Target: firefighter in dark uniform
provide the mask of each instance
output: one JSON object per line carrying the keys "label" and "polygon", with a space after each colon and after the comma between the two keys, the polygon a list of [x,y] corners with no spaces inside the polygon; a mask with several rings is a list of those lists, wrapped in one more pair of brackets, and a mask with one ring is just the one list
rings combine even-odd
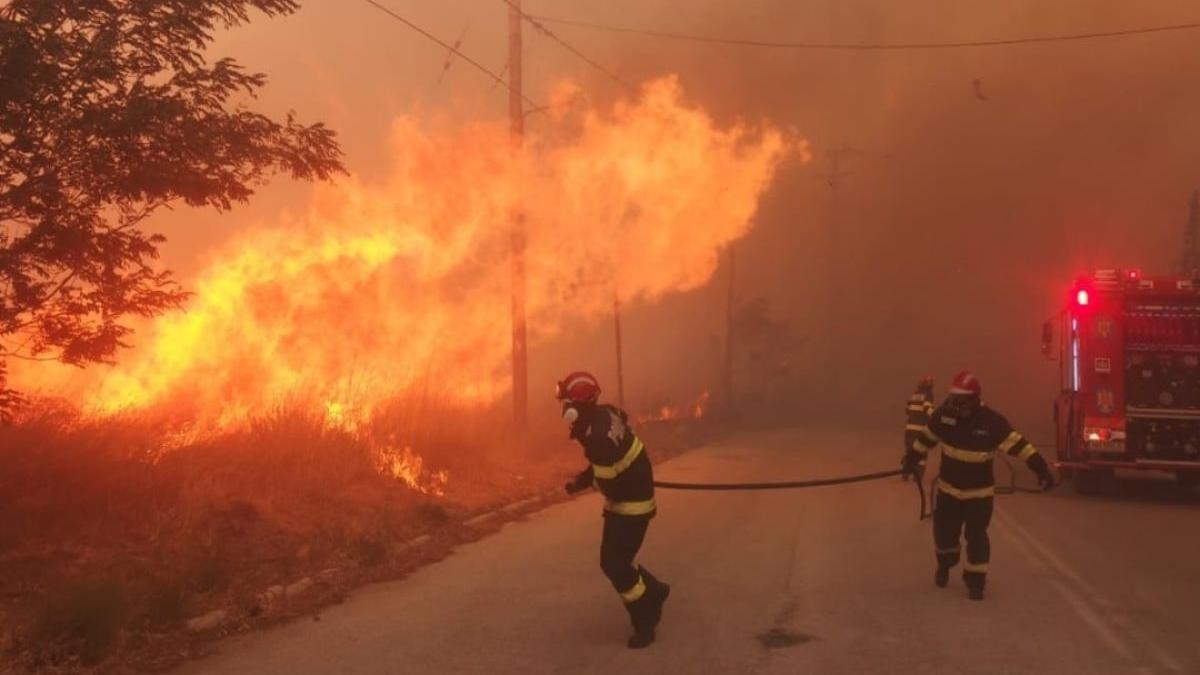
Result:
{"label": "firefighter in dark uniform", "polygon": [[[923,433],[928,424],[934,406],[933,377],[925,376],[920,379],[914,392],[908,399],[906,406],[906,422],[904,438],[904,447],[906,453]],[[924,469],[923,460],[914,473],[917,480],[922,480]],[[905,473],[901,476],[906,481],[909,477],[909,473]]]}
{"label": "firefighter in dark uniform", "polygon": [[915,473],[920,462],[933,448],[940,448],[942,453],[940,473],[938,477],[933,523],[937,566],[934,583],[941,588],[947,586],[950,570],[961,560],[960,538],[965,531],[967,549],[963,577],[972,600],[983,600],[990,552],[987,529],[992,515],[994,495],[993,461],[995,453],[1002,452],[1023,460],[1036,475],[1043,490],[1051,490],[1055,484],[1055,479],[1046,462],[1031,443],[1011,427],[1005,418],[982,403],[980,382],[971,372],[962,372],[954,378],[946,401],[932,413],[929,424],[904,455],[903,466],[906,473]]}
{"label": "firefighter in dark uniform", "polygon": [[601,569],[623,601],[631,620],[634,632],[627,643],[630,649],[644,648],[654,642],[655,634],[670,587],[656,578],[643,566],[634,563],[644,539],[649,523],[656,513],[652,467],[644,445],[630,427],[627,413],[613,406],[598,404],[600,388],[595,377],[587,373],[577,372],[567,376],[558,386],[557,395],[563,406],[563,418],[570,426],[570,438],[580,441],[590,465],[566,485],[567,494],[574,494],[593,486],[599,489],[606,499],[603,513],[604,521],[600,552]]}

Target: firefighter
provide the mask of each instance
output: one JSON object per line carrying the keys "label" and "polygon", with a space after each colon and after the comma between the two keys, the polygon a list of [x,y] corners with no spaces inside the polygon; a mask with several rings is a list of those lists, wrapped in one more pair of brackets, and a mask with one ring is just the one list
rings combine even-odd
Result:
{"label": "firefighter", "polygon": [[600,549],[600,567],[621,598],[630,617],[634,632],[628,641],[628,648],[639,649],[652,645],[670,587],[656,578],[643,566],[634,563],[650,523],[656,512],[652,466],[644,445],[631,428],[625,412],[613,406],[599,404],[600,388],[596,378],[586,372],[575,372],[558,383],[557,396],[562,405],[563,418],[570,426],[570,438],[579,441],[590,465],[566,485],[567,494],[575,494],[595,485],[605,497],[603,532]]}
{"label": "firefighter", "polygon": [[[933,400],[933,377],[927,375],[920,379],[914,392],[908,399],[906,407],[907,420],[904,437],[904,445],[905,451],[913,445],[928,425],[930,415],[934,409]],[[924,462],[922,461],[914,473],[916,480],[922,480],[924,472]],[[903,480],[908,480],[909,475],[907,472],[901,475]]]}
{"label": "firefighter", "polygon": [[1002,452],[1023,460],[1037,476],[1040,487],[1047,491],[1055,487],[1055,479],[1046,462],[1031,443],[1011,427],[1005,418],[985,405],[981,399],[981,384],[974,374],[964,371],[954,378],[946,401],[932,413],[929,423],[905,454],[902,464],[905,472],[915,474],[921,460],[935,447],[940,447],[942,455],[933,519],[936,559],[935,583],[939,587],[947,586],[950,570],[961,560],[960,537],[965,532],[967,551],[963,577],[971,600],[983,600],[990,552],[987,529],[992,515],[994,495],[993,461],[995,453]]}

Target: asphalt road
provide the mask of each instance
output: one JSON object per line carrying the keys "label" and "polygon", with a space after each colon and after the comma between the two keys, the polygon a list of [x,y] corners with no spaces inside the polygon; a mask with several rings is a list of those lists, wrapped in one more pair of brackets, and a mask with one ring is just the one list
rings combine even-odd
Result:
{"label": "asphalt road", "polygon": [[[363,589],[344,604],[322,612],[320,622],[306,621],[224,643],[218,654],[182,669],[189,673],[565,673],[1200,673],[1200,642],[1193,627],[1200,619],[1200,502],[1179,496],[1166,484],[1141,484],[1114,498],[1083,498],[1064,488],[1052,494],[1000,496],[992,526],[993,557],[986,601],[970,602],[956,573],[948,589],[934,588],[930,523],[917,521],[917,495],[912,485],[893,480],[786,492],[720,493],[659,492],[659,510],[640,560],[674,587],[655,646],[640,652],[626,650],[627,618],[598,567],[599,496],[585,496],[506,527],[401,581]],[[892,469],[898,459],[899,431],[824,429],[745,436],[695,451],[656,468],[660,480],[739,481],[800,479]]]}

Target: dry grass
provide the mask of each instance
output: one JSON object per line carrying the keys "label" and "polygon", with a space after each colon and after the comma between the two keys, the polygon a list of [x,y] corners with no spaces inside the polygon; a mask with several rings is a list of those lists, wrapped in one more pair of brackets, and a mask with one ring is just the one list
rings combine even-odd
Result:
{"label": "dry grass", "polygon": [[[0,658],[36,669],[75,669],[144,649],[159,636],[178,632],[186,617],[231,604],[254,616],[257,592],[330,567],[377,570],[381,576],[398,543],[460,521],[473,512],[556,486],[581,460],[556,436],[519,444],[512,442],[503,410],[464,410],[423,402],[419,416],[400,399],[376,413],[369,424],[352,432],[330,428],[323,416],[293,408],[280,410],[241,429],[180,444],[181,427],[165,414],[87,421],[65,407],[42,403],[16,426],[0,431],[0,649]],[[443,496],[424,494],[379,469],[380,447],[409,447],[424,460],[425,476],[444,470],[450,476]]]}

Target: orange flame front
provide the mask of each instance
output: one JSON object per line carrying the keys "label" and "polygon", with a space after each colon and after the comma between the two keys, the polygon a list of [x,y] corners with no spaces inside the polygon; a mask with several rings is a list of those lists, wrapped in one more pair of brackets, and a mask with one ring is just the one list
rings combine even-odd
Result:
{"label": "orange flame front", "polygon": [[711,392],[705,391],[694,401],[688,405],[676,406],[663,405],[655,413],[644,415],[638,418],[638,423],[657,422],[670,422],[682,420],[701,420],[707,415],[711,402]]}
{"label": "orange flame front", "polygon": [[[386,398],[432,382],[458,403],[488,403],[507,393],[509,368],[511,215],[521,212],[528,242],[528,305],[530,341],[546,341],[574,321],[596,319],[610,309],[614,292],[631,305],[704,285],[716,269],[721,248],[747,233],[760,197],[784,157],[807,154],[803,141],[774,128],[720,127],[703,110],[685,103],[675,78],[645,84],[638,99],[618,102],[611,110],[554,114],[543,132],[530,135],[523,153],[513,154],[502,123],[476,123],[451,131],[434,131],[407,117],[393,125],[394,165],[389,177],[375,185],[355,176],[320,188],[303,218],[248,230],[227,245],[191,286],[195,294],[184,311],[163,316],[140,329],[134,346],[115,367],[86,372],[75,382],[80,407],[98,415],[163,406],[186,409],[204,429],[228,429],[290,400],[324,415],[329,425],[355,431]],[[381,461],[397,476],[420,474],[420,461],[409,448],[381,451]],[[23,387],[37,389],[38,373],[26,371]]]}

